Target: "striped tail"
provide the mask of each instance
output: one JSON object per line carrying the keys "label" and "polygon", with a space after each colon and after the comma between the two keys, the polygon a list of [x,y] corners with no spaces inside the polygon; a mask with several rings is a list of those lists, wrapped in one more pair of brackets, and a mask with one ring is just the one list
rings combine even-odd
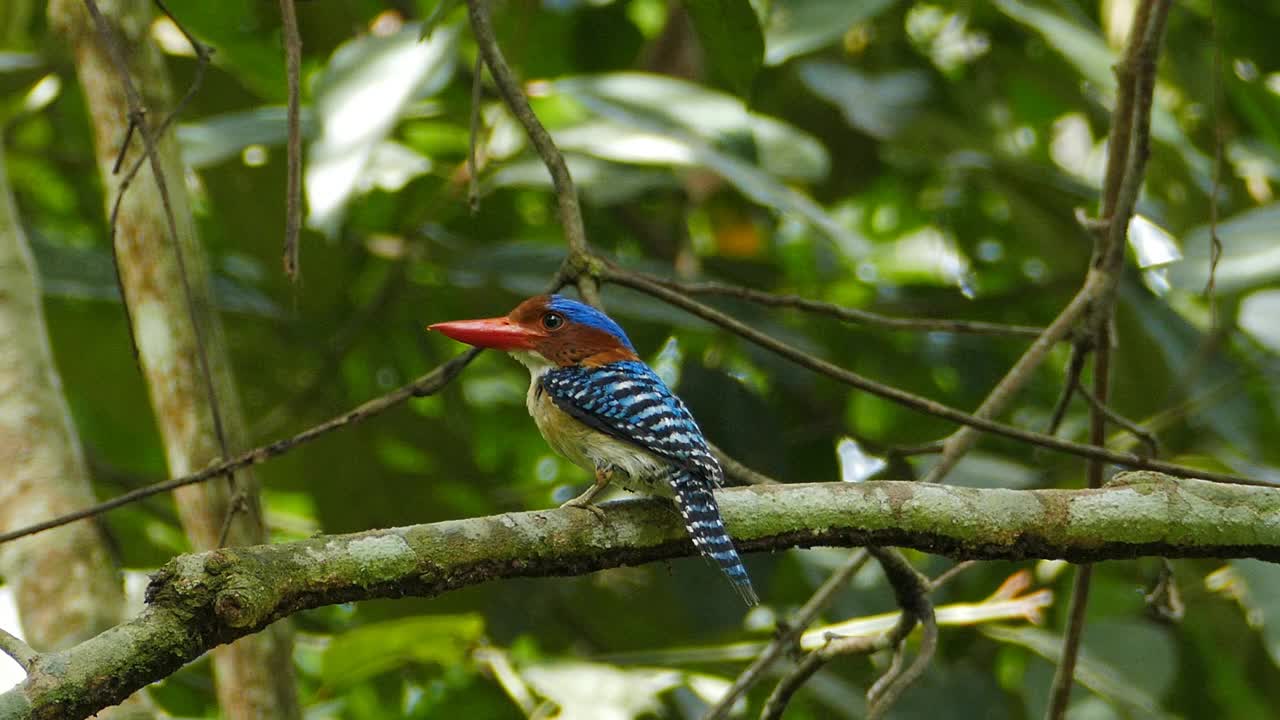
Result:
{"label": "striped tail", "polygon": [[716,501],[708,483],[686,468],[673,467],[669,478],[674,491],[675,501],[684,521],[685,526],[695,546],[703,556],[714,562],[728,578],[739,595],[748,606],[758,605],[759,600],[746,570],[723,524]]}

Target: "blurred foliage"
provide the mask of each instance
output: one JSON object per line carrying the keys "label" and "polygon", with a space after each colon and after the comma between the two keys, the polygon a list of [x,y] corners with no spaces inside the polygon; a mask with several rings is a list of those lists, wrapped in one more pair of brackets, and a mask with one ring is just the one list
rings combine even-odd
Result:
{"label": "blurred foliage", "polygon": [[[691,278],[711,278],[898,315],[1046,324],[1080,284],[1090,248],[1072,210],[1096,207],[1116,59],[1135,0],[999,0],[989,3],[870,0],[706,0],[685,8],[662,0],[509,0],[493,8],[501,42],[574,170],[593,246],[628,266]],[[460,2],[430,0],[301,2],[308,219],[297,286],[280,272],[285,180],[284,71],[275,4],[168,0],[177,19],[216,51],[212,70],[178,127],[246,407],[259,443],[296,431],[410,380],[461,349],[422,330],[428,321],[499,314],[547,282],[564,252],[546,173],[488,84],[479,111],[479,212],[468,211],[466,170],[475,50]],[[1280,176],[1280,2],[1220,3],[1176,3],[1161,60],[1150,168],[1119,309],[1114,408],[1157,430],[1167,457],[1280,481],[1280,204],[1273,195]],[[745,615],[717,574],[695,559],[568,578],[497,583],[427,600],[364,603],[302,613],[296,659],[309,718],[517,718],[557,703],[561,718],[693,718],[744,663],[717,653],[732,643],[766,639],[774,619],[804,601],[844,554],[814,549],[747,559],[767,606]],[[86,113],[72,63],[32,0],[8,0],[0,14],[0,113],[11,176],[43,275],[55,352],[102,497],[163,477],[166,470],[116,294]],[[450,389],[315,442],[259,469],[276,539],[547,507],[578,490],[587,477],[550,453],[524,412],[525,371],[506,358],[486,353]],[[1181,620],[1159,621],[1143,599],[1161,565],[1150,559],[1098,568],[1075,703],[1079,717],[1263,717],[1280,704],[1280,571],[1266,563],[1174,562]],[[790,483],[865,479],[886,447],[935,441],[952,427],[804,372],[651,299],[609,287],[607,307],[679,388],[711,439],[743,461]],[[897,718],[1036,718],[1042,712],[1059,643],[1070,573],[1047,563],[981,563],[937,592],[938,604],[978,602],[1021,567],[1057,595],[1039,628],[1020,621],[944,627],[938,659],[892,713]],[[714,303],[785,341],[879,380],[972,409],[1025,346],[1017,339],[882,330],[723,300]],[[991,439],[953,473],[956,483],[1016,487],[1078,487],[1082,462]],[[186,547],[168,500],[155,500],[106,517],[126,566],[150,569]],[[788,718],[854,718],[886,658],[838,661],[797,695]],[[156,698],[174,715],[213,717],[208,663],[200,662],[159,685]],[[1060,347],[1008,417],[1022,426],[1043,429],[1062,383],[1068,348]],[[825,616],[831,622],[892,610],[892,597],[875,568],[865,569]],[[179,87],[192,80],[196,61],[171,21],[151,25]],[[1212,298],[1204,296],[1213,233],[1225,247]],[[1062,433],[1083,441],[1087,409],[1073,403]],[[947,561],[911,553],[923,572],[940,573]]]}

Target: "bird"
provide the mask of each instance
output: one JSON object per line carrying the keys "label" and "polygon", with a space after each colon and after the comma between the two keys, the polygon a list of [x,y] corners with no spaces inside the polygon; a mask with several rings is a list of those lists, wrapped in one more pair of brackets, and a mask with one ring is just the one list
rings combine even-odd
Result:
{"label": "bird", "polygon": [[562,505],[600,511],[590,502],[614,480],[630,491],[672,498],[697,551],[718,566],[749,608],[760,602],[750,578],[723,523],[713,489],[723,485],[724,473],[688,408],[640,357],[622,327],[600,310],[571,298],[555,294],[529,297],[503,317],[433,323],[427,328],[469,345],[505,351],[529,370],[531,378],[526,407],[545,440],[555,452],[594,475],[594,482],[585,492]]}

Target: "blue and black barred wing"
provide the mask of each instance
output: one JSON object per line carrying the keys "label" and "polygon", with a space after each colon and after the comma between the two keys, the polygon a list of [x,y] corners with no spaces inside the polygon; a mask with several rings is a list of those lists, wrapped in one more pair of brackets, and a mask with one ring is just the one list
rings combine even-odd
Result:
{"label": "blue and black barred wing", "polygon": [[560,409],[592,428],[672,462],[668,478],[686,528],[695,546],[702,555],[718,565],[747,604],[756,605],[758,600],[746,570],[723,524],[712,489],[722,483],[723,473],[692,416],[684,405],[649,367],[637,361],[621,361],[593,368],[569,367],[552,369],[543,375],[540,386]]}
{"label": "blue and black barred wing", "polygon": [[722,484],[723,474],[694,419],[681,400],[675,396],[648,366],[638,361],[620,361],[596,367],[565,367],[552,369],[542,376],[541,386],[559,408],[590,427],[690,470],[714,486]]}

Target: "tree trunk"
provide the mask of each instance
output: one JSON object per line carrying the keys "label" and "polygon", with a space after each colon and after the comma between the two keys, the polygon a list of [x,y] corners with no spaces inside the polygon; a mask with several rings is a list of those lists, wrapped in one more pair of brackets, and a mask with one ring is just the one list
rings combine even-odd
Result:
{"label": "tree trunk", "polygon": [[[0,465],[6,476],[0,487],[0,531],[12,529],[88,506],[95,502],[83,456],[50,350],[34,262],[12,198],[0,145],[0,415]],[[93,520],[86,520],[0,546],[0,571],[15,593],[25,640],[39,652],[67,649],[123,621],[125,600],[120,576],[101,529]],[[137,695],[108,718],[147,717],[150,713],[143,697]]]}
{"label": "tree trunk", "polygon": [[[206,259],[196,236],[181,160],[172,132],[155,141],[177,236],[173,242],[159,184],[146,160],[120,205],[115,241],[121,284],[140,360],[164,443],[170,474],[180,476],[202,468],[223,455],[221,434],[230,452],[243,446],[244,426],[218,316],[213,308]],[[160,53],[148,40],[152,4],[146,0],[99,1],[115,40],[103,39],[81,0],[52,0],[48,17],[70,42],[88,108],[109,214],[127,170],[146,153],[141,132],[130,132],[130,109],[125,86],[112,53],[119,53],[126,61],[145,110],[146,127],[153,133],[174,103]],[[269,631],[215,651],[214,662],[220,704],[227,718],[299,718],[292,671],[290,629],[283,623]],[[216,548],[223,540],[230,545],[258,544],[266,540],[254,477],[244,470],[230,483],[223,479],[175,491],[180,519],[194,548]],[[132,137],[120,173],[112,173],[123,142]],[[221,432],[214,414],[221,414]]]}

